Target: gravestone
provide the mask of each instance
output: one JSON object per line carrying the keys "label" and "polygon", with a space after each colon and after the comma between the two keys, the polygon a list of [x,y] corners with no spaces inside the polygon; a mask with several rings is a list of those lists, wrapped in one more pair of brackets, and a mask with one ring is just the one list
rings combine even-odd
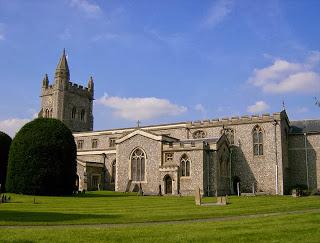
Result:
{"label": "gravestone", "polygon": [[292,192],[292,196],[295,197],[300,197],[300,193],[298,189],[293,189]]}
{"label": "gravestone", "polygon": [[217,196],[217,200],[216,204],[219,205],[227,205],[228,204],[228,200],[227,196],[219,196],[218,198]]}
{"label": "gravestone", "polygon": [[198,207],[199,206],[201,205],[201,200],[200,189],[198,186],[195,190],[195,203]]}

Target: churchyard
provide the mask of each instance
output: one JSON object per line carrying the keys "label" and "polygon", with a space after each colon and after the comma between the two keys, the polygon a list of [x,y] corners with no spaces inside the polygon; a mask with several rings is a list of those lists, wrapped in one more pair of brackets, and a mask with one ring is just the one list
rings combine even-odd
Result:
{"label": "churchyard", "polygon": [[220,206],[209,204],[217,199],[213,198],[204,198],[201,202],[212,206],[195,206],[194,197],[150,196],[138,196],[134,194],[100,191],[98,192],[88,192],[84,195],[60,197],[31,196],[12,194],[7,194],[11,198],[10,202],[0,204],[0,242],[30,242],[49,241],[53,242],[120,241],[142,242],[179,241],[246,241],[302,242],[319,242],[320,232],[320,196],[312,196],[295,198],[291,196],[266,196],[244,197],[232,196],[228,198],[229,204]]}

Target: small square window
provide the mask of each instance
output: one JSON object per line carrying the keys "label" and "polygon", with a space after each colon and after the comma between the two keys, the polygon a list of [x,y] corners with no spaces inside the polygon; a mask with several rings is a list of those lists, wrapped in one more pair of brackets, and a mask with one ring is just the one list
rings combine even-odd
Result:
{"label": "small square window", "polygon": [[165,162],[172,162],[173,160],[173,153],[165,153]]}

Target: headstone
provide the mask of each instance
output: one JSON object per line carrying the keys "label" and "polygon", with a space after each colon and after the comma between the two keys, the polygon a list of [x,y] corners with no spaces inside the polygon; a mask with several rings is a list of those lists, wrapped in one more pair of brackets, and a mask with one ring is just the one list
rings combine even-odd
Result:
{"label": "headstone", "polygon": [[252,183],[252,193],[255,194],[255,185],[256,184]]}
{"label": "headstone", "polygon": [[227,196],[219,196],[218,198],[217,196],[217,200],[216,204],[221,205],[227,205],[228,204],[228,200]]}
{"label": "headstone", "polygon": [[292,196],[295,197],[299,197],[300,195],[299,190],[297,189],[293,189],[292,192]]}
{"label": "headstone", "polygon": [[198,207],[199,206],[201,205],[201,200],[200,189],[198,186],[195,190],[195,203]]}

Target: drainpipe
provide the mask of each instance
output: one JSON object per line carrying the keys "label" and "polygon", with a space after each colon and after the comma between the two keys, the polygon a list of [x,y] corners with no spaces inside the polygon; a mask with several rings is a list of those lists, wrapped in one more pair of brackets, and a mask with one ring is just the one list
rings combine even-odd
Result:
{"label": "drainpipe", "polygon": [[209,179],[210,173],[210,160],[211,162],[210,150],[208,150],[208,153],[206,157],[207,161],[208,166],[207,164],[208,169],[207,176],[207,196],[211,196],[209,195],[210,193],[210,177]]}
{"label": "drainpipe", "polygon": [[307,186],[309,192],[309,173],[308,164],[308,160],[307,145],[307,133],[304,133],[304,140],[305,152],[305,156],[306,170],[306,174]]}
{"label": "drainpipe", "polygon": [[230,193],[231,195],[232,187],[232,177],[231,174],[232,176],[231,172],[232,174],[231,168],[232,170],[231,162],[232,164],[232,149],[230,148],[229,163],[229,174],[230,188]]}
{"label": "drainpipe", "polygon": [[278,123],[275,119],[273,124],[274,126],[274,135],[275,151],[275,157],[276,163],[275,172],[276,176],[275,180],[276,178],[275,187],[276,195],[278,195],[279,194],[278,189],[278,179],[279,181],[278,174],[278,160],[277,143],[277,138],[276,127],[278,124]]}

